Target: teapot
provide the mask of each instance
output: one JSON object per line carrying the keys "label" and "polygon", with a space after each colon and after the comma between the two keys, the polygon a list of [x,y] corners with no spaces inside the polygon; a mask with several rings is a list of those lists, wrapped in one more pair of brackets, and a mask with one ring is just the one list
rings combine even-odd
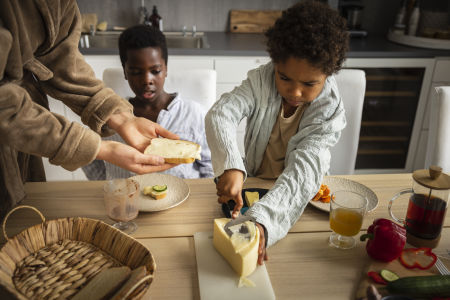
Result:
{"label": "teapot", "polygon": [[[406,189],[399,192],[390,200],[388,208],[391,218],[397,222],[403,224],[406,230],[407,238],[407,242],[412,245],[418,247],[427,247],[434,248],[438,245],[442,228],[445,218],[446,211],[450,193],[450,176],[442,172],[442,168],[438,166],[430,166],[429,170],[417,170],[413,172],[413,182],[412,189]],[[407,210],[405,219],[400,219],[395,216],[392,211],[393,202],[402,194],[411,194]]]}

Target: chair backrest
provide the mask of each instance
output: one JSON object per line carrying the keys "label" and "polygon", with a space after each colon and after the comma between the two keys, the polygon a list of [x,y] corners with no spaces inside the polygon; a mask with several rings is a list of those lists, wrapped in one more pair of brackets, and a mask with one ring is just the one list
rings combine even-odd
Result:
{"label": "chair backrest", "polygon": [[344,105],[347,122],[346,128],[342,132],[340,139],[336,145],[330,150],[331,155],[330,175],[345,175],[354,173],[358,146],[362,114],[366,83],[365,72],[361,70],[351,69],[342,69],[335,76],[340,95],[343,101]]}
{"label": "chair backrest", "polygon": [[[186,99],[199,103],[207,111],[214,103],[216,99],[216,71],[208,69],[191,69],[193,70],[170,71],[166,79],[164,89],[168,92],[179,92],[183,100]],[[110,87],[119,95],[125,98],[134,97],[134,94],[128,84],[127,80],[125,80],[123,70],[122,68],[106,68],[103,73],[103,80],[106,86]]]}
{"label": "chair backrest", "polygon": [[426,156],[425,161],[425,165],[424,167],[428,169],[430,165],[436,165],[442,167],[444,173],[450,173],[450,86],[442,86],[440,87],[436,87],[431,100],[430,118]]}

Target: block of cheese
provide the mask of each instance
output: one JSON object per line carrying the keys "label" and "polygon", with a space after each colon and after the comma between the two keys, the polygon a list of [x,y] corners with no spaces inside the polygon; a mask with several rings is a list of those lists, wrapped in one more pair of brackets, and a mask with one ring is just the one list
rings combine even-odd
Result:
{"label": "block of cheese", "polygon": [[255,203],[259,201],[259,193],[257,192],[253,192],[245,191],[245,200],[247,204],[248,207],[250,207]]}
{"label": "block of cheese", "polygon": [[245,277],[251,274],[256,268],[257,264],[259,240],[259,231],[253,222],[248,221],[228,228],[232,231],[231,237],[225,232],[224,227],[231,219],[226,218],[214,219],[213,244],[216,249],[228,262],[235,271],[240,277]]}

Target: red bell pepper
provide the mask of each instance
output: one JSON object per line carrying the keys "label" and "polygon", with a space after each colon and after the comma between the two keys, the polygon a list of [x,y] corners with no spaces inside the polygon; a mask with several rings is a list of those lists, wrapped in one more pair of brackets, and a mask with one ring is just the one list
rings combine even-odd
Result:
{"label": "red bell pepper", "polygon": [[364,241],[368,238],[370,238],[366,245],[366,250],[369,256],[374,259],[386,262],[389,262],[399,257],[401,254],[406,242],[406,230],[401,226],[387,219],[380,218],[375,220],[372,225],[368,228],[367,233],[361,236],[359,240]]}
{"label": "red bell pepper", "polygon": [[423,270],[431,268],[437,260],[437,256],[433,253],[431,248],[423,247],[419,248],[412,248],[404,249],[401,254],[399,259],[402,265],[409,269],[417,268]]}
{"label": "red bell pepper", "polygon": [[372,271],[371,271],[366,274],[374,281],[374,282],[380,284],[387,285],[387,281],[384,280],[379,273]]}

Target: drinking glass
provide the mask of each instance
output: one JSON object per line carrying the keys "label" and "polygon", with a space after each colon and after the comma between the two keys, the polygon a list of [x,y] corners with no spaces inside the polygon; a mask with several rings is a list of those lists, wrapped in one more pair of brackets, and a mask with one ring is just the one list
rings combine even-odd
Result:
{"label": "drinking glass", "polygon": [[104,185],[104,201],[106,210],[108,217],[117,222],[112,225],[113,226],[128,234],[132,233],[137,229],[137,225],[132,221],[137,217],[139,210],[139,183],[131,179],[115,179],[107,181]]}
{"label": "drinking glass", "polygon": [[366,197],[357,193],[349,191],[337,191],[331,196],[330,207],[330,228],[334,231],[329,238],[329,244],[337,248],[344,249],[349,249],[354,247],[356,243],[353,237],[358,234],[361,228],[364,214],[366,212],[368,201]]}

